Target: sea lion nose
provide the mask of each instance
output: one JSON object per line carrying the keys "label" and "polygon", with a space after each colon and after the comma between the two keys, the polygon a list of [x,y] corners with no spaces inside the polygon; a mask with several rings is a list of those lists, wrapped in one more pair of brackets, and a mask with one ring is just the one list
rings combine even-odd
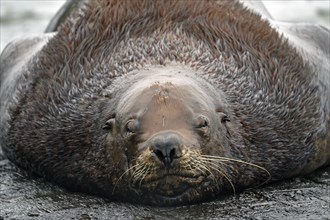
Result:
{"label": "sea lion nose", "polygon": [[164,163],[165,167],[170,167],[174,159],[181,157],[182,152],[181,151],[182,142],[180,136],[174,133],[162,133],[152,138],[151,143],[151,148],[153,152],[157,157],[160,161]]}

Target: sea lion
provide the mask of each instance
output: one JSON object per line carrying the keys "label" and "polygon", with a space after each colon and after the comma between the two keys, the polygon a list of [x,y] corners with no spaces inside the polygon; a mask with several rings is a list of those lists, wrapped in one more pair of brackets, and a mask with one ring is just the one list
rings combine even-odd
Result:
{"label": "sea lion", "polygon": [[7,157],[20,166],[70,189],[96,194],[110,199],[157,205],[178,205],[194,203],[211,199],[223,194],[310,172],[330,162],[330,139],[329,60],[329,30],[315,25],[290,25],[273,21],[260,4],[252,3],[253,8],[238,1],[152,1],[144,0],[128,1],[100,0],[89,2],[69,17],[58,29],[56,33],[18,41],[8,45],[1,55],[0,120],[0,143]]}

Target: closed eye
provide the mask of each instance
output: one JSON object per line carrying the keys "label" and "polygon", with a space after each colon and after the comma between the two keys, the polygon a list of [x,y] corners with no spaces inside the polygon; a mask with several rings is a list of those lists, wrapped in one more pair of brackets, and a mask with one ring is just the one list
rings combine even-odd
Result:
{"label": "closed eye", "polygon": [[223,123],[230,122],[230,120],[228,116],[227,115],[223,115],[221,119],[222,124]]}
{"label": "closed eye", "polygon": [[107,120],[102,128],[102,129],[107,130],[112,130],[114,126],[115,122],[115,120],[116,119],[112,118],[108,120]]}
{"label": "closed eye", "polygon": [[209,127],[209,119],[207,117],[203,116],[199,116],[196,120],[195,124],[195,128],[202,128]]}

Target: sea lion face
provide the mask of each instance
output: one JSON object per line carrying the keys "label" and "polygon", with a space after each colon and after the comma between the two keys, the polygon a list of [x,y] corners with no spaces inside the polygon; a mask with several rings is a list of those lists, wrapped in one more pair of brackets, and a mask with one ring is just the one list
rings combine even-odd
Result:
{"label": "sea lion face", "polygon": [[155,74],[150,77],[145,77],[133,85],[122,97],[118,105],[115,118],[109,119],[116,131],[115,138],[120,140],[120,146],[124,146],[128,160],[128,167],[119,178],[123,179],[127,178],[132,190],[136,192],[149,203],[160,204],[176,204],[184,202],[194,202],[210,195],[222,180],[225,172],[217,163],[215,156],[224,156],[228,154],[229,142],[227,137],[230,120],[228,116],[220,107],[222,103],[220,95],[212,94],[214,92],[207,92],[198,82],[191,78],[173,74]]}

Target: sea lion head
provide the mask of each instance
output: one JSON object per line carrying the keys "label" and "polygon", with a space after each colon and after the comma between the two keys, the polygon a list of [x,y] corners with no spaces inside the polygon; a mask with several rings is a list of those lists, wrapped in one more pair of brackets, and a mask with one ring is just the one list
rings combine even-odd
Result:
{"label": "sea lion head", "polygon": [[[227,159],[231,157],[233,144],[238,144],[240,138],[239,132],[235,132],[236,127],[233,117],[226,104],[224,95],[189,70],[175,66],[167,66],[141,70],[132,84],[122,95],[116,109],[116,114],[106,122],[105,128],[110,130],[116,140],[126,153],[128,164],[127,169],[123,171],[118,181],[129,181],[130,189],[139,194],[139,201],[146,201],[153,204],[174,204],[194,202],[211,197],[222,191],[226,191],[233,184],[230,177],[235,166],[225,166]],[[114,145],[110,140],[109,145]]]}

